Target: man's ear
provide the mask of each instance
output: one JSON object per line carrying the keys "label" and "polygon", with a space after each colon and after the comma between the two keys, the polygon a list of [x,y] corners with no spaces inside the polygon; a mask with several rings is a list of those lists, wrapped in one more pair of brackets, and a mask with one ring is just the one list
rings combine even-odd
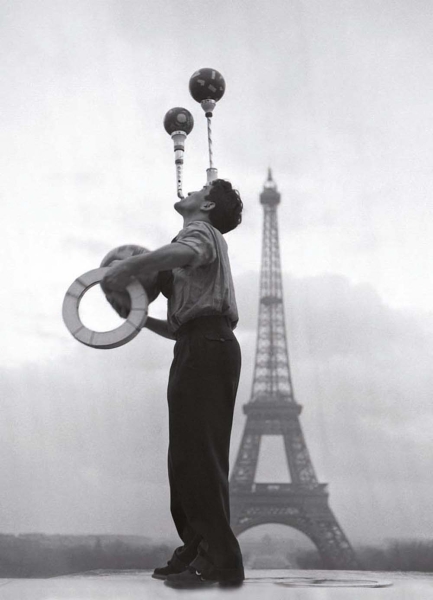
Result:
{"label": "man's ear", "polygon": [[211,201],[207,200],[202,204],[201,209],[207,212],[208,212],[214,208],[216,203]]}

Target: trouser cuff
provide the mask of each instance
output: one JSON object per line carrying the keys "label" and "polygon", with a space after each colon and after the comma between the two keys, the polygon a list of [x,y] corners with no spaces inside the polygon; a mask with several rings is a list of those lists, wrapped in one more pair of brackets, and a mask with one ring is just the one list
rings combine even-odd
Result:
{"label": "trouser cuff", "polygon": [[169,562],[176,569],[184,569],[188,566],[189,562],[183,559],[180,559],[177,554],[177,551],[175,550]]}
{"label": "trouser cuff", "polygon": [[176,548],[173,554],[173,560],[180,561],[186,565],[188,565],[197,555],[197,548],[185,548],[185,545],[180,547]]}

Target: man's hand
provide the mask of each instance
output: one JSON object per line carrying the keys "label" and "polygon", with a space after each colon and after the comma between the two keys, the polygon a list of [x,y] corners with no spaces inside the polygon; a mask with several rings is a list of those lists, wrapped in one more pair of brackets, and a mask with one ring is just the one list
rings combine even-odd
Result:
{"label": "man's hand", "polygon": [[102,289],[107,293],[113,290],[116,291],[125,291],[126,287],[131,283],[134,276],[131,264],[128,259],[126,259],[119,261],[113,261],[118,264],[113,264],[105,275],[101,282]]}
{"label": "man's hand", "polygon": [[131,300],[128,291],[122,291],[122,292],[111,290],[112,291],[104,292],[107,300],[112,307],[117,313],[120,317],[126,319],[129,315],[131,308]]}
{"label": "man's hand", "polygon": [[157,334],[168,339],[174,340],[175,338],[172,332],[169,330],[167,321],[153,318],[152,317],[148,317],[144,325],[144,327]]}

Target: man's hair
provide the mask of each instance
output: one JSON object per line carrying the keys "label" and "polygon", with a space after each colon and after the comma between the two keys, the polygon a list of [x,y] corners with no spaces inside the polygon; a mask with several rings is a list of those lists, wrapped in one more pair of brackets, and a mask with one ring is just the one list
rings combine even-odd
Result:
{"label": "man's hair", "polygon": [[214,207],[209,213],[210,223],[223,234],[224,234],[236,228],[241,223],[243,204],[238,191],[233,189],[231,183],[221,179],[217,179],[212,182],[209,192],[205,198],[215,203]]}

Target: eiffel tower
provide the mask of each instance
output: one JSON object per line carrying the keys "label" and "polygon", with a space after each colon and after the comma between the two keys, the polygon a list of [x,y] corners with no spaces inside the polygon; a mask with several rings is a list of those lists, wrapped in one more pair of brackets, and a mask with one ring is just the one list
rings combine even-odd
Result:
{"label": "eiffel tower", "polygon": [[[342,529],[328,504],[327,484],[318,482],[305,441],[299,418],[302,408],[295,400],[291,378],[286,337],[278,231],[277,208],[281,197],[270,171],[260,198],[264,211],[263,238],[258,329],[256,353],[251,400],[243,406],[247,419],[239,450],[230,481],[231,499],[231,526],[236,535],[259,524],[276,523],[287,525],[304,533],[317,547],[323,563],[326,567],[336,569],[356,569],[357,565],[355,554]],[[289,468],[291,483],[256,483],[255,478],[262,435],[282,436]]]}

